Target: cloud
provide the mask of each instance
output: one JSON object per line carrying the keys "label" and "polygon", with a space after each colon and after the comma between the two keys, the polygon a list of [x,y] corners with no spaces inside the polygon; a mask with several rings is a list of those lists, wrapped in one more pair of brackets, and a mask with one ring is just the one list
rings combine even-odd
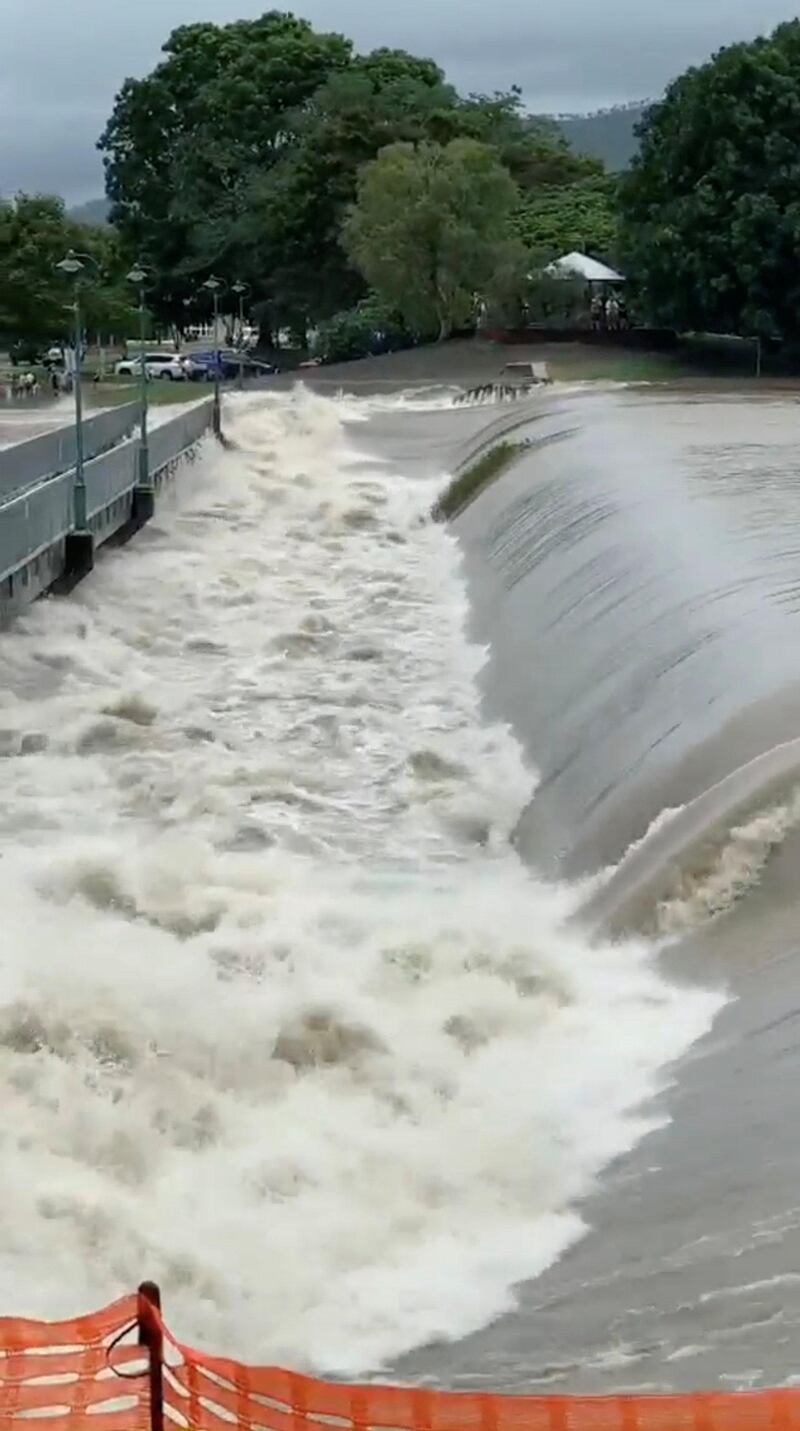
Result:
{"label": "cloud", "polygon": [[129,5],[116,0],[50,0],[45,25],[38,24],[30,0],[0,0],[3,9],[0,81],[0,193],[28,189],[56,190],[75,203],[102,191],[102,168],[95,147],[121,81],[129,74],[146,74],[158,60],[159,49],[170,30],[181,23],[251,18],[276,5],[304,15],[321,28],[344,30],[361,49],[391,44],[434,56],[461,89],[489,91],[519,83],[530,107],[538,111],[585,109],[658,94],[671,77],[726,43],[764,31],[796,14],[795,0],[674,0],[657,6],[642,0],[563,0],[551,7],[525,0],[505,0],[499,9],[483,0],[405,0],[402,6],[368,0],[161,0]]}

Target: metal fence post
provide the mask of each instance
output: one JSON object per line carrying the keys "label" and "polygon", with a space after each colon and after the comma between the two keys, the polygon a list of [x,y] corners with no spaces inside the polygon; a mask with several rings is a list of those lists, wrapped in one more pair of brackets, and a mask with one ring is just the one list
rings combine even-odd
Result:
{"label": "metal fence post", "polygon": [[[138,1289],[139,1301],[139,1344],[147,1347],[149,1354],[150,1425],[151,1431],[164,1431],[163,1364],[163,1334],[160,1321],[161,1303],[160,1289],[154,1282],[143,1282]],[[154,1317],[149,1311],[153,1307],[158,1315]]]}

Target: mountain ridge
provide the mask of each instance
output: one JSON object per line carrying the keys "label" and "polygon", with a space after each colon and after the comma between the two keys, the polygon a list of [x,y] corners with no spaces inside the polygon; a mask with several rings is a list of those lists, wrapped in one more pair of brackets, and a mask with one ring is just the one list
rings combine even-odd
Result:
{"label": "mountain ridge", "polygon": [[644,99],[584,114],[570,113],[545,116],[558,127],[573,149],[603,160],[609,170],[616,173],[628,168],[638,149],[637,126],[643,118],[652,101]]}

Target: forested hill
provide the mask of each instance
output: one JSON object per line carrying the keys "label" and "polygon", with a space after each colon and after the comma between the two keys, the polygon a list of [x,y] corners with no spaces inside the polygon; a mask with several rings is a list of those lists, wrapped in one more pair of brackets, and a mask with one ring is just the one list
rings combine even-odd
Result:
{"label": "forested hill", "polygon": [[107,224],[110,205],[105,197],[90,200],[69,210],[69,217],[78,222],[93,226]]}
{"label": "forested hill", "polygon": [[618,172],[628,167],[637,149],[638,142],[634,131],[647,106],[645,102],[638,102],[585,115],[562,115],[553,117],[574,150],[601,159],[612,172]]}

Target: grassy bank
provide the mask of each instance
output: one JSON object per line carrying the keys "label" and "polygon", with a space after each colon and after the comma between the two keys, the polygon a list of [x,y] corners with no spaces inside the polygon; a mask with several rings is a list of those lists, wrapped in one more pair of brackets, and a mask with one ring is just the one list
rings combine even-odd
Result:
{"label": "grassy bank", "polygon": [[565,344],[560,347],[553,345],[548,350],[547,364],[550,375],[555,381],[580,381],[663,382],[690,375],[692,368],[681,353],[637,352],[611,348],[594,348],[588,345]]}
{"label": "grassy bank", "polygon": [[432,514],[436,521],[450,520],[460,514],[472,500],[506,469],[524,448],[526,444],[503,441],[485,453],[463,472],[454,478],[435,504]]}
{"label": "grassy bank", "polygon": [[[579,342],[542,344],[536,355],[546,362],[551,377],[562,382],[595,381],[635,383],[640,382],[662,383],[725,378],[751,381],[755,376],[756,352],[754,344],[748,340],[716,338],[705,335],[691,335],[683,338],[675,348],[668,351],[628,349],[610,344],[606,346]],[[764,375],[781,373],[776,355],[764,354]]]}
{"label": "grassy bank", "polygon": [[[148,383],[148,402],[150,406],[170,405],[198,400],[211,395],[213,389],[206,383],[156,381]],[[106,407],[138,400],[140,392],[139,382],[83,383],[83,393],[88,406]]]}

